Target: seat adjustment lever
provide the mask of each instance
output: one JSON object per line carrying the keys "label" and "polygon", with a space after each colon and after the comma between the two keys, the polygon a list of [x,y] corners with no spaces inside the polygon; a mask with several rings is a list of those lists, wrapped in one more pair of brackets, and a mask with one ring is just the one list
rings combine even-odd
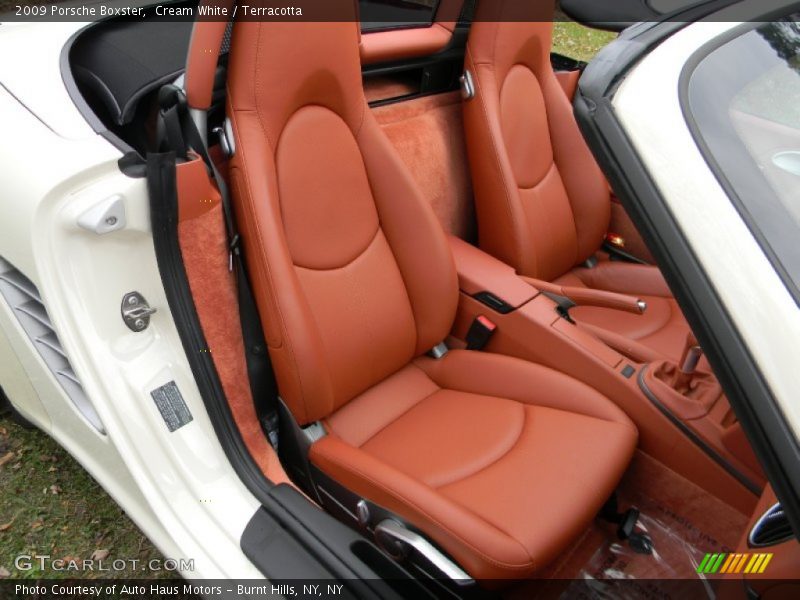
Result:
{"label": "seat adjustment lever", "polygon": [[415,553],[459,585],[468,586],[474,584],[474,580],[456,564],[441,552],[422,536],[410,530],[396,520],[390,519],[385,519],[378,524],[374,530],[375,539],[379,546],[393,558],[399,561],[410,557]]}

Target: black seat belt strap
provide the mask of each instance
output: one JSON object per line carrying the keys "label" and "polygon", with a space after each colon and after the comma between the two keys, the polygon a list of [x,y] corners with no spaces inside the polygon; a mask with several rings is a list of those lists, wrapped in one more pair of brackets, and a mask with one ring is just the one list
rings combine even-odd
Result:
{"label": "black seat belt strap", "polygon": [[248,374],[257,414],[272,446],[278,449],[278,427],[279,423],[278,402],[278,390],[267,347],[258,310],[241,255],[237,253],[235,261],[240,315]]}

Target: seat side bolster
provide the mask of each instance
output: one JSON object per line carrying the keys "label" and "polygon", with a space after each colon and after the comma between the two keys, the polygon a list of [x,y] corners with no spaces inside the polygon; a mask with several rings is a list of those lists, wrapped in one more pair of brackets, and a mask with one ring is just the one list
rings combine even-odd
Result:
{"label": "seat side bolster", "polygon": [[381,225],[404,281],[416,324],[417,336],[416,355],[423,354],[446,338],[452,327],[458,303],[458,282],[454,260],[447,238],[431,206],[425,199],[391,143],[380,128],[372,113],[368,111],[357,137]]}
{"label": "seat side bolster", "polygon": [[393,512],[424,531],[474,577],[482,579],[526,577],[535,567],[530,556],[520,542],[497,529],[470,511],[450,501],[427,486],[344,442],[334,435],[329,435],[312,445],[309,456],[312,463],[349,490]]}
{"label": "seat side bolster", "polygon": [[476,63],[469,46],[467,52],[467,69],[472,72],[477,90],[476,96],[463,104],[465,134],[475,196],[475,206],[480,228],[479,232],[481,247],[488,252],[521,272],[537,273],[536,254],[527,251],[530,245],[527,229],[522,225],[525,221],[518,189],[504,145],[499,117],[499,83],[491,64]]}
{"label": "seat side bolster", "polygon": [[[250,280],[260,312],[281,395],[300,424],[307,424],[329,413],[333,404],[333,393],[326,364],[321,352],[321,341],[307,302],[303,295],[278,217],[280,210],[275,180],[268,175],[275,172],[274,151],[265,137],[256,134],[260,131],[256,112],[229,110],[237,140],[237,154],[231,164],[231,186],[239,228],[242,234],[244,251],[250,271]],[[301,376],[309,371],[317,374],[314,378]]]}
{"label": "seat side bolster", "polygon": [[611,197],[607,180],[581,134],[574,116],[572,105],[566,96],[548,60],[541,67],[537,74],[545,99],[555,162],[568,197],[572,210],[578,244],[577,263],[585,261],[600,247],[608,230],[611,218]]}

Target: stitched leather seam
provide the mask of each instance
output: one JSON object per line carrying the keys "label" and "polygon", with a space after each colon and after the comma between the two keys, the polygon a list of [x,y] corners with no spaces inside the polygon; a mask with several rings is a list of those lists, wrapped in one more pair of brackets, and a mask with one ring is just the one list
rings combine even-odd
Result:
{"label": "stitched leather seam", "polygon": [[[555,170],[560,186],[564,193],[571,216],[572,229],[575,235],[575,256],[577,257],[580,253],[580,239],[578,233],[577,220],[575,216],[575,209],[572,201],[564,183],[555,155],[555,150],[552,137],[551,118],[551,113],[547,107],[547,99],[545,96],[545,89],[540,78],[534,70],[526,64],[522,63],[515,63],[508,72],[515,67],[519,66],[527,70],[536,80],[538,86],[541,91],[544,104],[545,118],[547,125],[549,142],[552,149],[552,154],[553,158],[550,166],[541,178],[535,183],[530,186],[525,186],[517,185],[518,189],[522,191],[531,191],[544,185],[545,181],[552,177]],[[533,257],[536,258],[535,252]]]}
{"label": "stitched leather seam", "polygon": [[[488,525],[503,533],[511,539],[514,539],[526,553],[530,558],[530,554],[521,542],[518,541],[513,535],[497,525],[489,521],[485,518],[474,513],[477,519],[478,518]],[[526,418],[526,413],[523,409],[523,424],[516,442],[510,450],[491,464],[469,476],[471,477],[496,464],[511,452],[517,445],[523,434],[527,417]],[[449,500],[471,512],[469,508],[465,506],[461,503],[448,497]],[[531,556],[531,564],[534,564],[533,559]]]}
{"label": "stitched leather seam", "polygon": [[522,191],[527,191],[534,190],[542,185],[545,181],[551,174],[553,170],[557,170],[557,166],[554,161],[547,170],[540,180],[530,186],[521,186],[517,184],[518,189]]}
{"label": "stitched leather seam", "polygon": [[[534,77],[537,85],[541,91],[544,102],[545,115],[547,123],[548,132],[548,136],[551,140],[550,144],[552,149],[552,143],[549,114],[547,110],[547,103],[544,97],[544,90],[538,77],[534,71],[528,64],[517,62],[509,67],[508,74],[516,67],[520,67],[524,69]],[[518,190],[531,190],[536,188],[542,184],[551,174],[553,170],[558,168],[555,159],[554,152],[551,164],[539,180],[528,186],[517,184]]]}
{"label": "stitched leather seam", "polygon": [[[552,112],[547,110],[548,103],[545,94],[554,84],[560,93],[564,91],[558,82],[551,66],[545,67],[542,79],[546,79],[548,75],[552,77],[551,86],[547,88],[539,82],[545,102],[545,108],[548,126],[548,130],[550,134],[553,153],[554,166],[557,172],[561,186],[564,192],[572,217],[572,224],[575,237],[575,257],[573,264],[580,261],[578,258],[581,254],[581,238],[579,230],[578,221],[576,217],[576,204],[573,200],[574,195],[570,194],[564,178],[561,173],[558,160],[556,158],[556,147],[552,140],[551,116]],[[605,228],[608,229],[608,223]]]}
{"label": "stitched leather seam", "polygon": [[388,423],[375,432],[366,440],[359,445],[358,448],[363,448],[366,444],[388,428],[390,426],[426,400],[443,390],[437,386],[437,389],[419,400]]}
{"label": "stitched leather seam", "polygon": [[[627,418],[623,421],[615,417],[608,417],[603,415],[595,414],[570,408],[559,408],[552,406],[548,406],[520,399],[505,397],[506,400],[517,402],[526,406],[530,406],[572,414],[575,414],[605,422],[621,425],[627,425],[633,423]],[[489,395],[467,389],[463,386],[460,387],[451,385],[442,389],[448,389],[454,391],[465,393],[483,395]],[[436,385],[441,385],[436,379],[434,374],[420,367]],[[607,400],[616,408],[619,408],[611,400]],[[588,388],[587,384],[581,384]],[[622,415],[625,413],[619,409]],[[522,359],[513,359],[517,361]]]}
{"label": "stitched leather seam", "polygon": [[[522,424],[516,438],[502,454],[487,464],[470,473],[452,481],[437,486],[434,489],[440,490],[446,487],[462,482],[467,479],[473,477],[497,464],[505,458],[518,446],[523,434],[524,434],[527,416],[523,405],[522,410],[523,417]],[[521,403],[517,402],[517,404],[523,404]],[[495,527],[500,528],[495,525]]]}
{"label": "stitched leather seam", "polygon": [[359,121],[358,125],[353,134],[356,139],[360,133],[365,121],[366,110],[368,109],[368,104],[364,96],[364,101],[362,107]]}
{"label": "stitched leather seam", "polygon": [[319,272],[329,272],[346,269],[363,257],[373,247],[382,231],[382,229],[379,224],[366,246],[361,250],[350,260],[341,265],[321,268],[307,266],[297,263],[293,263],[295,267],[310,271]]}
{"label": "stitched leather seam", "polygon": [[[415,306],[412,301],[411,296],[407,282],[407,277],[405,272],[398,259],[389,236],[384,232],[384,236],[398,272],[403,283],[403,290],[405,293],[405,298],[408,304],[414,324],[415,347],[419,345],[419,326],[415,310]],[[378,195],[376,194],[373,182],[373,178],[362,154],[361,156],[371,196],[378,216],[379,224],[379,230],[383,232],[381,211],[377,199]],[[362,132],[360,127],[355,142],[359,143],[358,138]],[[375,125],[380,128],[376,121]]]}
{"label": "stitched leather seam", "polygon": [[[365,175],[369,183],[365,164],[363,162],[363,155],[361,155],[357,137],[363,124],[364,112],[361,116],[362,120],[355,132],[350,127],[341,115],[324,104],[314,103],[309,103],[301,106],[294,111],[286,121],[286,126],[302,111],[308,108],[319,108],[325,110],[343,123],[353,136],[353,139],[357,146],[361,157]],[[364,248],[357,251],[353,257],[342,264],[331,267],[320,268],[308,266],[294,262],[292,263],[297,267],[309,270],[323,272],[346,268],[355,262],[368,251],[381,231],[380,220],[378,217],[376,227]],[[284,127],[274,146],[276,155],[286,128]],[[370,193],[374,205],[374,194],[370,185]]]}

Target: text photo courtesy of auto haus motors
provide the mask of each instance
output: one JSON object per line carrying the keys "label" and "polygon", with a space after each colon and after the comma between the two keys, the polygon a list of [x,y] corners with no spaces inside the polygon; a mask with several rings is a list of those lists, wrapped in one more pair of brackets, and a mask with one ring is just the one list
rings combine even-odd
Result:
{"label": "text photo courtesy of auto haus motors", "polygon": [[800,3],[781,0],[0,0],[0,508],[0,598],[154,598],[741,599],[800,599]]}

